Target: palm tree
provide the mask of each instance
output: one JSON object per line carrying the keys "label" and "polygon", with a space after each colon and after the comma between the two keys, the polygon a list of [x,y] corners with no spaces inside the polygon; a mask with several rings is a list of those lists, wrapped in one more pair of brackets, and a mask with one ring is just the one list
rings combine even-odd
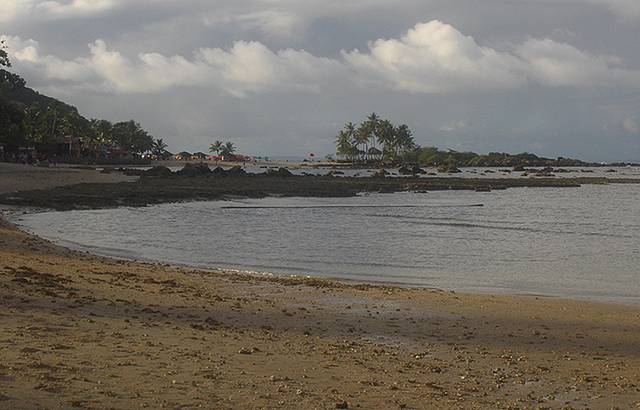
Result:
{"label": "palm tree", "polygon": [[403,124],[396,128],[395,133],[395,152],[397,156],[399,151],[401,151],[405,153],[412,150],[416,148],[416,145],[412,135],[412,132],[406,124]]}
{"label": "palm tree", "polygon": [[377,137],[378,141],[382,146],[383,160],[385,156],[389,157],[389,156],[393,157],[392,147],[393,147],[395,138],[394,127],[392,123],[388,120],[384,120],[379,122],[378,126]]}
{"label": "palm tree", "polygon": [[376,142],[378,135],[380,121],[380,117],[374,112],[367,117],[366,122],[369,132],[369,140],[374,147],[376,146]]}
{"label": "palm tree", "polygon": [[209,148],[209,152],[214,153],[216,153],[219,157],[219,154],[222,148],[224,143],[222,141],[218,140],[217,140],[212,144],[211,144]]}
{"label": "palm tree", "polygon": [[[363,121],[357,129],[354,138],[355,138],[356,146],[361,153],[363,154],[361,160],[365,162],[367,158],[368,146],[371,136],[371,131],[368,123]],[[361,144],[364,149],[360,149]]]}
{"label": "palm tree", "polygon": [[344,131],[340,131],[336,137],[337,155],[344,157],[348,161],[353,161],[354,148],[354,144],[353,139],[348,132],[343,130]]}
{"label": "palm tree", "polygon": [[234,154],[235,150],[236,150],[235,145],[231,142],[227,142],[220,149],[222,154],[225,158],[226,159]]}
{"label": "palm tree", "polygon": [[165,143],[164,142],[162,138],[160,138],[153,141],[151,151],[154,156],[159,160],[163,159],[166,157],[167,153],[167,144]]}
{"label": "palm tree", "polygon": [[[412,133],[408,126],[404,124],[396,127],[388,120],[382,120],[377,114],[372,113],[357,127],[351,122],[347,123],[336,137],[337,154],[349,160],[359,159],[361,161],[366,161],[369,159],[383,161],[387,158],[393,161],[395,161],[401,152],[406,153],[415,150],[417,147],[413,138]],[[382,145],[381,150],[376,146],[376,142]]]}
{"label": "palm tree", "polygon": [[106,120],[91,119],[91,126],[98,142],[104,144],[112,142],[113,124]]}

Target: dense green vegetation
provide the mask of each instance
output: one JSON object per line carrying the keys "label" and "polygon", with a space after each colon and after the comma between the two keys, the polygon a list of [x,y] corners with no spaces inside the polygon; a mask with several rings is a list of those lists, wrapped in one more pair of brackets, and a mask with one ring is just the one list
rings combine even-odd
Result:
{"label": "dense green vegetation", "polygon": [[114,153],[138,156],[146,152],[153,152],[166,157],[166,146],[160,139],[161,145],[134,120],[115,123],[99,119],[88,120],[80,114],[76,108],[58,100],[41,94],[27,86],[23,78],[6,70],[11,65],[4,47],[0,44],[0,144],[6,152],[14,152],[22,148],[35,148],[40,153],[56,153],[64,156],[91,157],[96,158],[114,155]]}
{"label": "dense green vegetation", "polygon": [[579,160],[561,157],[554,159],[539,157],[530,153],[511,154],[494,152],[487,154],[479,154],[472,152],[460,152],[452,150],[444,151],[434,147],[422,147],[417,150],[416,159],[421,165],[430,166],[440,166],[444,165],[462,167],[515,167],[538,166],[581,166],[592,165]]}
{"label": "dense green vegetation", "polygon": [[501,153],[478,154],[473,152],[460,152],[452,150],[441,150],[435,147],[421,147],[415,143],[412,132],[407,125],[394,126],[389,120],[383,120],[374,112],[358,125],[348,122],[335,138],[338,158],[354,163],[376,163],[394,165],[405,163],[417,163],[424,166],[445,167],[450,170],[459,167],[514,167],[537,166],[577,166],[596,165],[573,159],[560,157],[555,159],[545,158],[528,153],[515,154]]}
{"label": "dense green vegetation", "polygon": [[235,143],[229,142],[224,143],[218,140],[211,144],[209,148],[209,152],[213,154],[214,152],[217,156],[221,156],[227,158],[231,158],[236,151]]}
{"label": "dense green vegetation", "polygon": [[412,132],[407,125],[394,126],[389,120],[383,119],[373,112],[361,123],[357,126],[351,122],[347,123],[336,137],[337,156],[351,162],[396,162],[402,159],[417,149]]}

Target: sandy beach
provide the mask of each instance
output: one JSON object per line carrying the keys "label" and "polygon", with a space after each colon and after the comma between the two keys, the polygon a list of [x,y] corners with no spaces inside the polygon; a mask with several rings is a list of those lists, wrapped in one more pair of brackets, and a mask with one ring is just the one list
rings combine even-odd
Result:
{"label": "sandy beach", "polygon": [[[538,297],[459,294],[447,291],[359,285],[313,279],[254,277],[225,272],[211,272],[159,264],[115,260],[65,249],[18,230],[3,219],[0,225],[0,408],[24,409],[43,408],[292,408],[326,409],[345,408],[637,408],[640,401],[640,307]],[[32,170],[0,168],[0,192],[52,187],[92,177],[91,182],[115,182],[110,178],[127,178],[116,174],[106,175],[91,171]]]}

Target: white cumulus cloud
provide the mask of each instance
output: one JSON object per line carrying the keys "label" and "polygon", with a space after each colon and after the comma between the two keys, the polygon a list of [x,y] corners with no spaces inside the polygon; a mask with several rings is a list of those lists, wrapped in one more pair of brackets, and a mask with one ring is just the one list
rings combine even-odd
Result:
{"label": "white cumulus cloud", "polygon": [[258,41],[238,41],[228,48],[198,48],[189,56],[142,52],[132,58],[112,49],[101,39],[89,45],[89,55],[66,59],[42,53],[36,41],[23,41],[16,37],[6,37],[16,68],[25,67],[30,72],[38,72],[46,79],[69,82],[80,88],[98,89],[118,93],[150,93],[182,86],[209,87],[237,96],[274,90],[317,92],[338,87],[374,87],[408,93],[461,93],[516,89],[535,84],[548,87],[571,87],[578,88],[611,87],[640,88],[640,70],[625,67],[619,58],[593,54],[570,45],[549,39],[531,39],[501,50],[485,46],[450,25],[436,20],[418,24],[397,39],[379,39],[370,43],[367,51],[343,51],[338,58],[316,56],[304,50],[285,49],[273,50]]}

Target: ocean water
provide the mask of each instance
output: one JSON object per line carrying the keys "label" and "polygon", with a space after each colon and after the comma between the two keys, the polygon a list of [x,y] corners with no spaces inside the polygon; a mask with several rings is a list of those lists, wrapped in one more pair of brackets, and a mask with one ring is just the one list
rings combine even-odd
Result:
{"label": "ocean water", "polygon": [[15,221],[28,230],[63,244],[110,256],[145,259],[210,268],[231,268],[245,271],[330,277],[365,282],[377,282],[461,291],[548,295],[636,303],[640,303],[640,185],[588,185],[578,188],[522,188],[482,193],[459,191],[416,193],[377,194],[348,198],[283,198],[167,204],[142,208],[124,208],[101,210],[33,213],[19,216]]}

